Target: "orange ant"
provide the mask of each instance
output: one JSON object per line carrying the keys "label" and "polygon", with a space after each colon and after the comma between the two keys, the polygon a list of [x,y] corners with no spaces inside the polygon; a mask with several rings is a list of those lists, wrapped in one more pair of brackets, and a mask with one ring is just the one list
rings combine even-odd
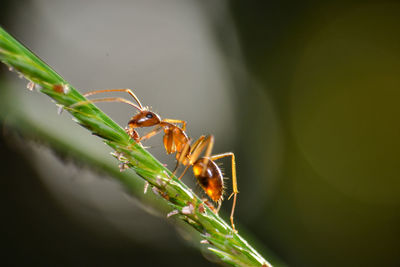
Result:
{"label": "orange ant", "polygon": [[[215,155],[211,155],[212,150],[214,143],[214,137],[211,135],[206,137],[202,135],[191,147],[190,140],[185,132],[186,128],[186,122],[182,120],[168,119],[161,119],[159,115],[151,111],[147,107],[143,107],[136,95],[129,89],[107,89],[102,90],[92,91],[84,94],[85,97],[99,93],[112,92],[126,92],[134,98],[138,105],[135,104],[123,98],[117,97],[102,98],[85,101],[77,103],[80,105],[87,103],[102,102],[120,102],[128,104],[137,109],[139,113],[133,116],[128,123],[127,134],[138,143],[155,135],[163,129],[164,131],[163,143],[168,154],[176,153],[177,164],[173,172],[174,176],[180,164],[186,166],[179,179],[180,180],[184,175],[190,166],[192,166],[193,172],[198,182],[207,195],[215,202],[219,204],[216,213],[218,213],[222,203],[224,186],[222,171],[214,161],[226,157],[230,156],[232,161],[232,179],[233,191],[229,198],[234,197],[231,212],[230,219],[233,230],[236,232],[233,219],[237,196],[239,192],[237,186],[235,155],[231,152]],[[155,126],[157,127],[142,137],[136,132],[135,128],[150,127]],[[204,156],[200,157],[205,148],[206,150]],[[182,129],[174,124],[182,124]]]}

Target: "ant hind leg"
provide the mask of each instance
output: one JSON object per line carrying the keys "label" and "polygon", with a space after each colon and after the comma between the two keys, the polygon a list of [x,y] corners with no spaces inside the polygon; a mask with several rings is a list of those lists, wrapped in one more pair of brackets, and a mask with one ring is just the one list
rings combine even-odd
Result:
{"label": "ant hind leg", "polygon": [[232,172],[232,185],[233,191],[229,197],[228,199],[230,199],[233,195],[233,202],[230,217],[232,228],[236,233],[237,231],[234,224],[234,213],[236,205],[237,199],[237,194],[239,193],[237,184],[236,167],[235,157],[234,153],[230,152],[229,152],[221,154],[215,155],[211,157],[211,160],[215,160],[226,157],[230,156],[231,158]]}

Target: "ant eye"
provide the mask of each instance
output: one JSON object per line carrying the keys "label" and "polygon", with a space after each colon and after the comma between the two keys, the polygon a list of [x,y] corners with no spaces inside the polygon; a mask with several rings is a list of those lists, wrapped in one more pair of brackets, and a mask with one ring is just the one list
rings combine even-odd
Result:
{"label": "ant eye", "polygon": [[145,115],[147,116],[145,117],[149,118],[153,118],[153,115],[150,113],[149,113]]}

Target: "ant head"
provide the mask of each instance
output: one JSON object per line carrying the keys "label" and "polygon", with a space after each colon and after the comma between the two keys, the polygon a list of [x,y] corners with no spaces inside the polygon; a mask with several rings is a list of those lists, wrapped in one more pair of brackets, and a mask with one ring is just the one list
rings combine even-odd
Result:
{"label": "ant head", "polygon": [[161,121],[161,119],[158,114],[155,113],[148,110],[143,110],[139,112],[139,113],[132,117],[128,124],[130,128],[150,127],[153,126],[158,125]]}

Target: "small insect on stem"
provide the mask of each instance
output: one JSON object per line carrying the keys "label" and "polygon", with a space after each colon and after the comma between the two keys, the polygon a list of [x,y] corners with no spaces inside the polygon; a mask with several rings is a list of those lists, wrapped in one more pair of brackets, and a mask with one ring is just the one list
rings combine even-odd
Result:
{"label": "small insect on stem", "polygon": [[[214,161],[226,157],[231,157],[233,191],[229,198],[233,197],[233,201],[230,219],[233,230],[237,232],[234,223],[234,213],[236,205],[238,190],[237,183],[235,155],[231,152],[215,155],[211,155],[214,142],[214,138],[212,135],[208,136],[202,136],[191,145],[191,142],[185,131],[186,129],[186,122],[182,120],[170,119],[161,119],[159,115],[151,111],[146,107],[143,106],[135,94],[129,89],[107,89],[92,91],[83,95],[86,97],[100,93],[115,92],[126,92],[134,99],[136,103],[130,101],[120,97],[111,97],[95,99],[80,102],[69,107],[70,108],[85,104],[100,102],[119,102],[128,104],[140,111],[132,117],[128,123],[127,132],[130,137],[139,143],[152,137],[162,130],[164,131],[163,141],[167,154],[176,153],[175,157],[177,161],[173,174],[175,174],[180,164],[186,166],[179,179],[181,179],[191,165],[193,172],[198,182],[207,195],[215,202],[218,203],[218,208],[213,210],[218,213],[223,199],[224,187],[223,176],[221,170]],[[156,127],[141,138],[135,129],[154,126]],[[175,124],[182,124],[181,128]],[[207,202],[205,202],[209,206],[213,206]],[[204,156],[200,156],[204,151]]]}

